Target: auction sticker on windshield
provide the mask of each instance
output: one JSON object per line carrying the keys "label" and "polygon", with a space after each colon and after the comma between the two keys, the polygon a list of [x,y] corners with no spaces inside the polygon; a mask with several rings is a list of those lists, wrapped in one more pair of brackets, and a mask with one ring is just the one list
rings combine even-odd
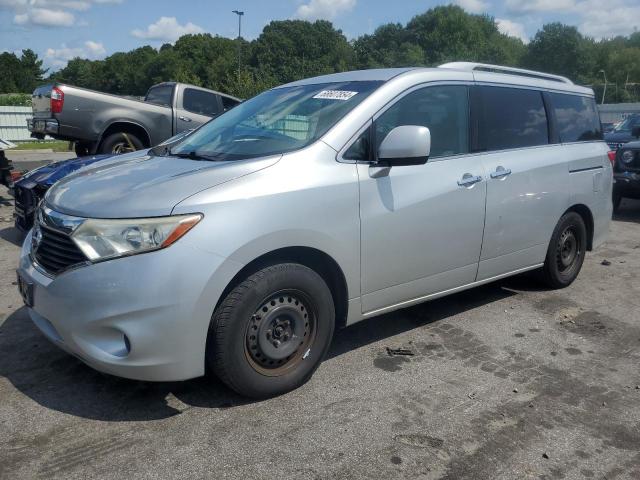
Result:
{"label": "auction sticker on windshield", "polygon": [[316,99],[340,100],[344,101],[348,100],[359,93],[353,91],[331,90],[324,90],[315,95],[313,98]]}

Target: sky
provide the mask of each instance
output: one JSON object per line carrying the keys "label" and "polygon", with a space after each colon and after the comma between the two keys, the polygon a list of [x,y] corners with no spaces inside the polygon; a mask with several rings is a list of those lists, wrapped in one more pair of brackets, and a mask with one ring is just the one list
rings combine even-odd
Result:
{"label": "sky", "polygon": [[584,34],[598,39],[631,33],[640,29],[640,0],[392,0],[266,0],[0,0],[0,50],[18,53],[24,48],[31,48],[44,60],[45,66],[53,71],[63,67],[69,59],[76,57],[100,59],[117,51],[126,51],[144,45],[150,45],[157,48],[164,43],[172,43],[183,34],[204,32],[234,38],[238,35],[237,17],[232,10],[245,11],[242,21],[242,37],[253,40],[270,21],[287,19],[328,19],[350,39],[373,32],[378,25],[391,22],[405,23],[417,14],[437,5],[456,4],[471,13],[487,13],[495,18],[502,32],[528,41],[545,22],[558,21],[575,26]]}

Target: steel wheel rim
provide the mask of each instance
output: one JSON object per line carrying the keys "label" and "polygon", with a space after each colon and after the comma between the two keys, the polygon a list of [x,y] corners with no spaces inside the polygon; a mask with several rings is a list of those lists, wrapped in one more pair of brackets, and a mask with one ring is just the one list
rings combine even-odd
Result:
{"label": "steel wheel rim", "polygon": [[580,257],[582,253],[582,246],[578,235],[577,235],[574,227],[570,226],[563,231],[559,238],[557,248],[556,260],[559,272],[565,274],[570,271],[575,267],[577,261]]}
{"label": "steel wheel rim", "polygon": [[298,367],[309,353],[316,336],[317,326],[317,315],[310,299],[306,294],[298,290],[288,289],[274,293],[261,302],[256,310],[249,320],[245,335],[245,356],[253,369],[266,376],[281,376]]}
{"label": "steel wheel rim", "polygon": [[112,149],[112,153],[114,154],[118,154],[129,153],[135,151],[125,142],[121,142],[116,144],[115,144]]}

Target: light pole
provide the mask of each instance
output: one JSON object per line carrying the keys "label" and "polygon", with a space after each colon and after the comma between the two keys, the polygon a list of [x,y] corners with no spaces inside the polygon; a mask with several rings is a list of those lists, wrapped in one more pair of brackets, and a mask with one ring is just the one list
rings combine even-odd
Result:
{"label": "light pole", "polygon": [[233,10],[232,13],[236,14],[238,17],[238,78],[240,78],[241,66],[241,24],[242,16],[244,16],[244,11]]}
{"label": "light pole", "polygon": [[607,82],[606,73],[604,70],[600,70],[599,73],[602,73],[604,76],[604,85],[603,94],[601,102],[601,104],[604,104],[607,86]]}

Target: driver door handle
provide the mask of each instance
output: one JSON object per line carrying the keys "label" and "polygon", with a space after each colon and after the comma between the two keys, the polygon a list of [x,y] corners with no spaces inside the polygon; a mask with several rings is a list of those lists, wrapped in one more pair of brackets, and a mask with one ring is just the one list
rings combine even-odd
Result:
{"label": "driver door handle", "polygon": [[191,118],[183,116],[181,116],[180,115],[179,120],[181,120],[185,122],[191,122],[192,120]]}
{"label": "driver door handle", "polygon": [[483,176],[475,176],[469,173],[465,173],[460,181],[459,179],[457,183],[460,186],[465,187],[469,187],[483,180]]}
{"label": "driver door handle", "polygon": [[493,179],[498,179],[503,178],[511,174],[513,172],[509,169],[505,169],[505,168],[501,166],[498,166],[495,171],[490,173],[490,177]]}

